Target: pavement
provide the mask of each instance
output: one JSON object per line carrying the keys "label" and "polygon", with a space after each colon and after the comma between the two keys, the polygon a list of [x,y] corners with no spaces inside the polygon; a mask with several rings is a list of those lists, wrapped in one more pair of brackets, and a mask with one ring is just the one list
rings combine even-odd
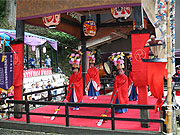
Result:
{"label": "pavement", "polygon": [[0,134],[3,135],[66,135],[64,134],[60,134],[52,133],[38,132],[33,131],[19,130],[10,129],[0,128]]}

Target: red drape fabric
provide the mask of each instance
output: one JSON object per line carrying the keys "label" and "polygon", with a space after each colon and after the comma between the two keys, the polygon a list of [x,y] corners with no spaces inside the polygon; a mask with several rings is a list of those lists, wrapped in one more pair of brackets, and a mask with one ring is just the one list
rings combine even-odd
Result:
{"label": "red drape fabric", "polygon": [[23,77],[23,43],[18,43],[20,44],[13,44],[10,46],[14,49],[10,51],[13,52],[15,51],[16,53],[13,54],[13,77],[14,93],[14,100],[22,100],[22,93],[23,95],[22,91]]}
{"label": "red drape fabric", "polygon": [[140,86],[144,86],[148,84],[147,79],[147,67],[145,63],[143,62],[142,62],[141,58],[146,59],[150,58],[149,57],[149,48],[144,48],[144,47],[146,43],[149,38],[150,34],[148,33],[145,33],[141,34],[131,34],[132,50],[132,65],[133,81],[134,85],[139,87]]}
{"label": "red drape fabric", "polygon": [[161,107],[163,103],[162,98],[163,94],[164,78],[165,77],[167,73],[166,74],[167,70],[166,71],[165,67],[167,63],[159,62],[149,62],[151,63],[147,63],[148,67],[148,82],[150,90],[153,96],[158,99],[155,105],[155,110],[157,113],[158,109],[161,110]]}
{"label": "red drape fabric", "polygon": [[147,66],[143,61],[142,63],[142,58],[144,59],[148,59],[149,57],[149,48],[144,48],[144,47],[146,43],[149,38],[150,34],[148,33],[142,33],[140,34],[131,34],[132,52],[132,67],[133,83],[137,88],[138,86],[138,93],[139,91],[138,98],[138,104],[146,104],[148,103],[147,96],[147,86],[148,82],[147,71]]}

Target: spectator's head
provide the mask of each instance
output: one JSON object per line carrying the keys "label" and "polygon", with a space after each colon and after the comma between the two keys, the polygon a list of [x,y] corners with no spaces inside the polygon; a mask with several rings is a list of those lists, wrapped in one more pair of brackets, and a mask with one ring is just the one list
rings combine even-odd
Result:
{"label": "spectator's head", "polygon": [[56,81],[56,79],[53,75],[52,77],[53,81]]}
{"label": "spectator's head", "polygon": [[40,87],[39,86],[39,83],[37,81],[36,83],[36,88]]}
{"label": "spectator's head", "polygon": [[23,88],[23,93],[27,92],[26,91],[26,88]]}
{"label": "spectator's head", "polygon": [[45,86],[44,85],[40,86],[43,88],[41,89],[45,89]]}
{"label": "spectator's head", "polygon": [[48,58],[49,58],[49,55],[45,56]]}
{"label": "spectator's head", "polygon": [[51,82],[49,80],[48,83],[49,87],[51,84]]}
{"label": "spectator's head", "polygon": [[33,89],[35,85],[33,84],[31,84],[31,86]]}

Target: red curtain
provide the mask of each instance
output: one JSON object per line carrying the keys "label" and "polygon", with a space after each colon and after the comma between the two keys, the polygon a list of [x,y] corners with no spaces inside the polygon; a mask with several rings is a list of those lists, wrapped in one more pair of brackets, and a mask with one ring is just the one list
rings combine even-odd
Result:
{"label": "red curtain", "polygon": [[22,100],[22,93],[23,77],[23,43],[18,43],[20,44],[12,44],[11,46],[13,50],[11,50],[11,52],[15,52],[13,51],[17,52],[13,54],[13,78],[14,94],[14,100]]}
{"label": "red curtain", "polygon": [[139,91],[138,98],[138,104],[147,104],[147,86],[148,82],[147,73],[147,67],[146,63],[142,62],[141,58],[146,59],[150,58],[149,57],[149,48],[144,48],[144,47],[146,43],[149,38],[150,34],[148,33],[141,33],[139,34],[131,34],[132,52],[132,70],[133,82],[136,87],[138,87],[138,93]]}
{"label": "red curtain", "polygon": [[160,62],[149,62],[151,63],[147,63],[148,67],[148,82],[150,90],[153,96],[158,99],[155,105],[155,111],[157,112],[159,107],[159,110],[161,110],[161,107],[163,103],[162,98],[163,94],[164,78],[166,76],[167,72],[166,68],[165,70],[166,63]]}

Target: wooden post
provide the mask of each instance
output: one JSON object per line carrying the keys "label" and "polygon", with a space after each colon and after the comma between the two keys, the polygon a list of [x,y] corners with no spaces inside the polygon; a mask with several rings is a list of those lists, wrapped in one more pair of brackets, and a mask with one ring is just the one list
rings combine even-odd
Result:
{"label": "wooden post", "polygon": [[171,68],[171,53],[170,38],[170,19],[169,10],[170,6],[169,5],[169,1],[167,1],[167,62],[168,60],[167,67],[167,134],[171,134],[172,132],[172,111],[171,102],[172,94],[171,96],[172,91],[171,82],[172,84]]}
{"label": "wooden post", "polygon": [[[25,26],[24,28],[25,24],[24,26],[24,20],[16,20],[16,39],[22,43],[24,43],[24,30]],[[15,104],[14,107],[14,111],[17,112],[22,112],[22,104]],[[17,118],[22,118],[22,114],[14,114],[14,117]],[[22,86],[15,86],[15,89],[21,89]],[[23,97],[22,93],[24,93],[22,92],[20,93],[19,93],[21,97],[21,99],[14,99],[17,100],[22,100],[22,95]],[[21,50],[24,52],[24,49]],[[21,62],[23,62],[22,60]],[[22,81],[23,83],[23,80]]]}
{"label": "wooden post", "polygon": [[[149,119],[149,110],[147,109],[140,109],[140,118],[143,119]],[[144,128],[149,128],[149,123],[147,122],[141,122],[141,127]]]}
{"label": "wooden post", "polygon": [[87,94],[86,93],[85,91],[86,79],[86,39],[84,35],[83,28],[83,24],[85,20],[85,16],[82,16],[81,19],[81,45],[82,43],[81,48],[83,54],[82,55],[82,70],[83,84],[83,95]]}

